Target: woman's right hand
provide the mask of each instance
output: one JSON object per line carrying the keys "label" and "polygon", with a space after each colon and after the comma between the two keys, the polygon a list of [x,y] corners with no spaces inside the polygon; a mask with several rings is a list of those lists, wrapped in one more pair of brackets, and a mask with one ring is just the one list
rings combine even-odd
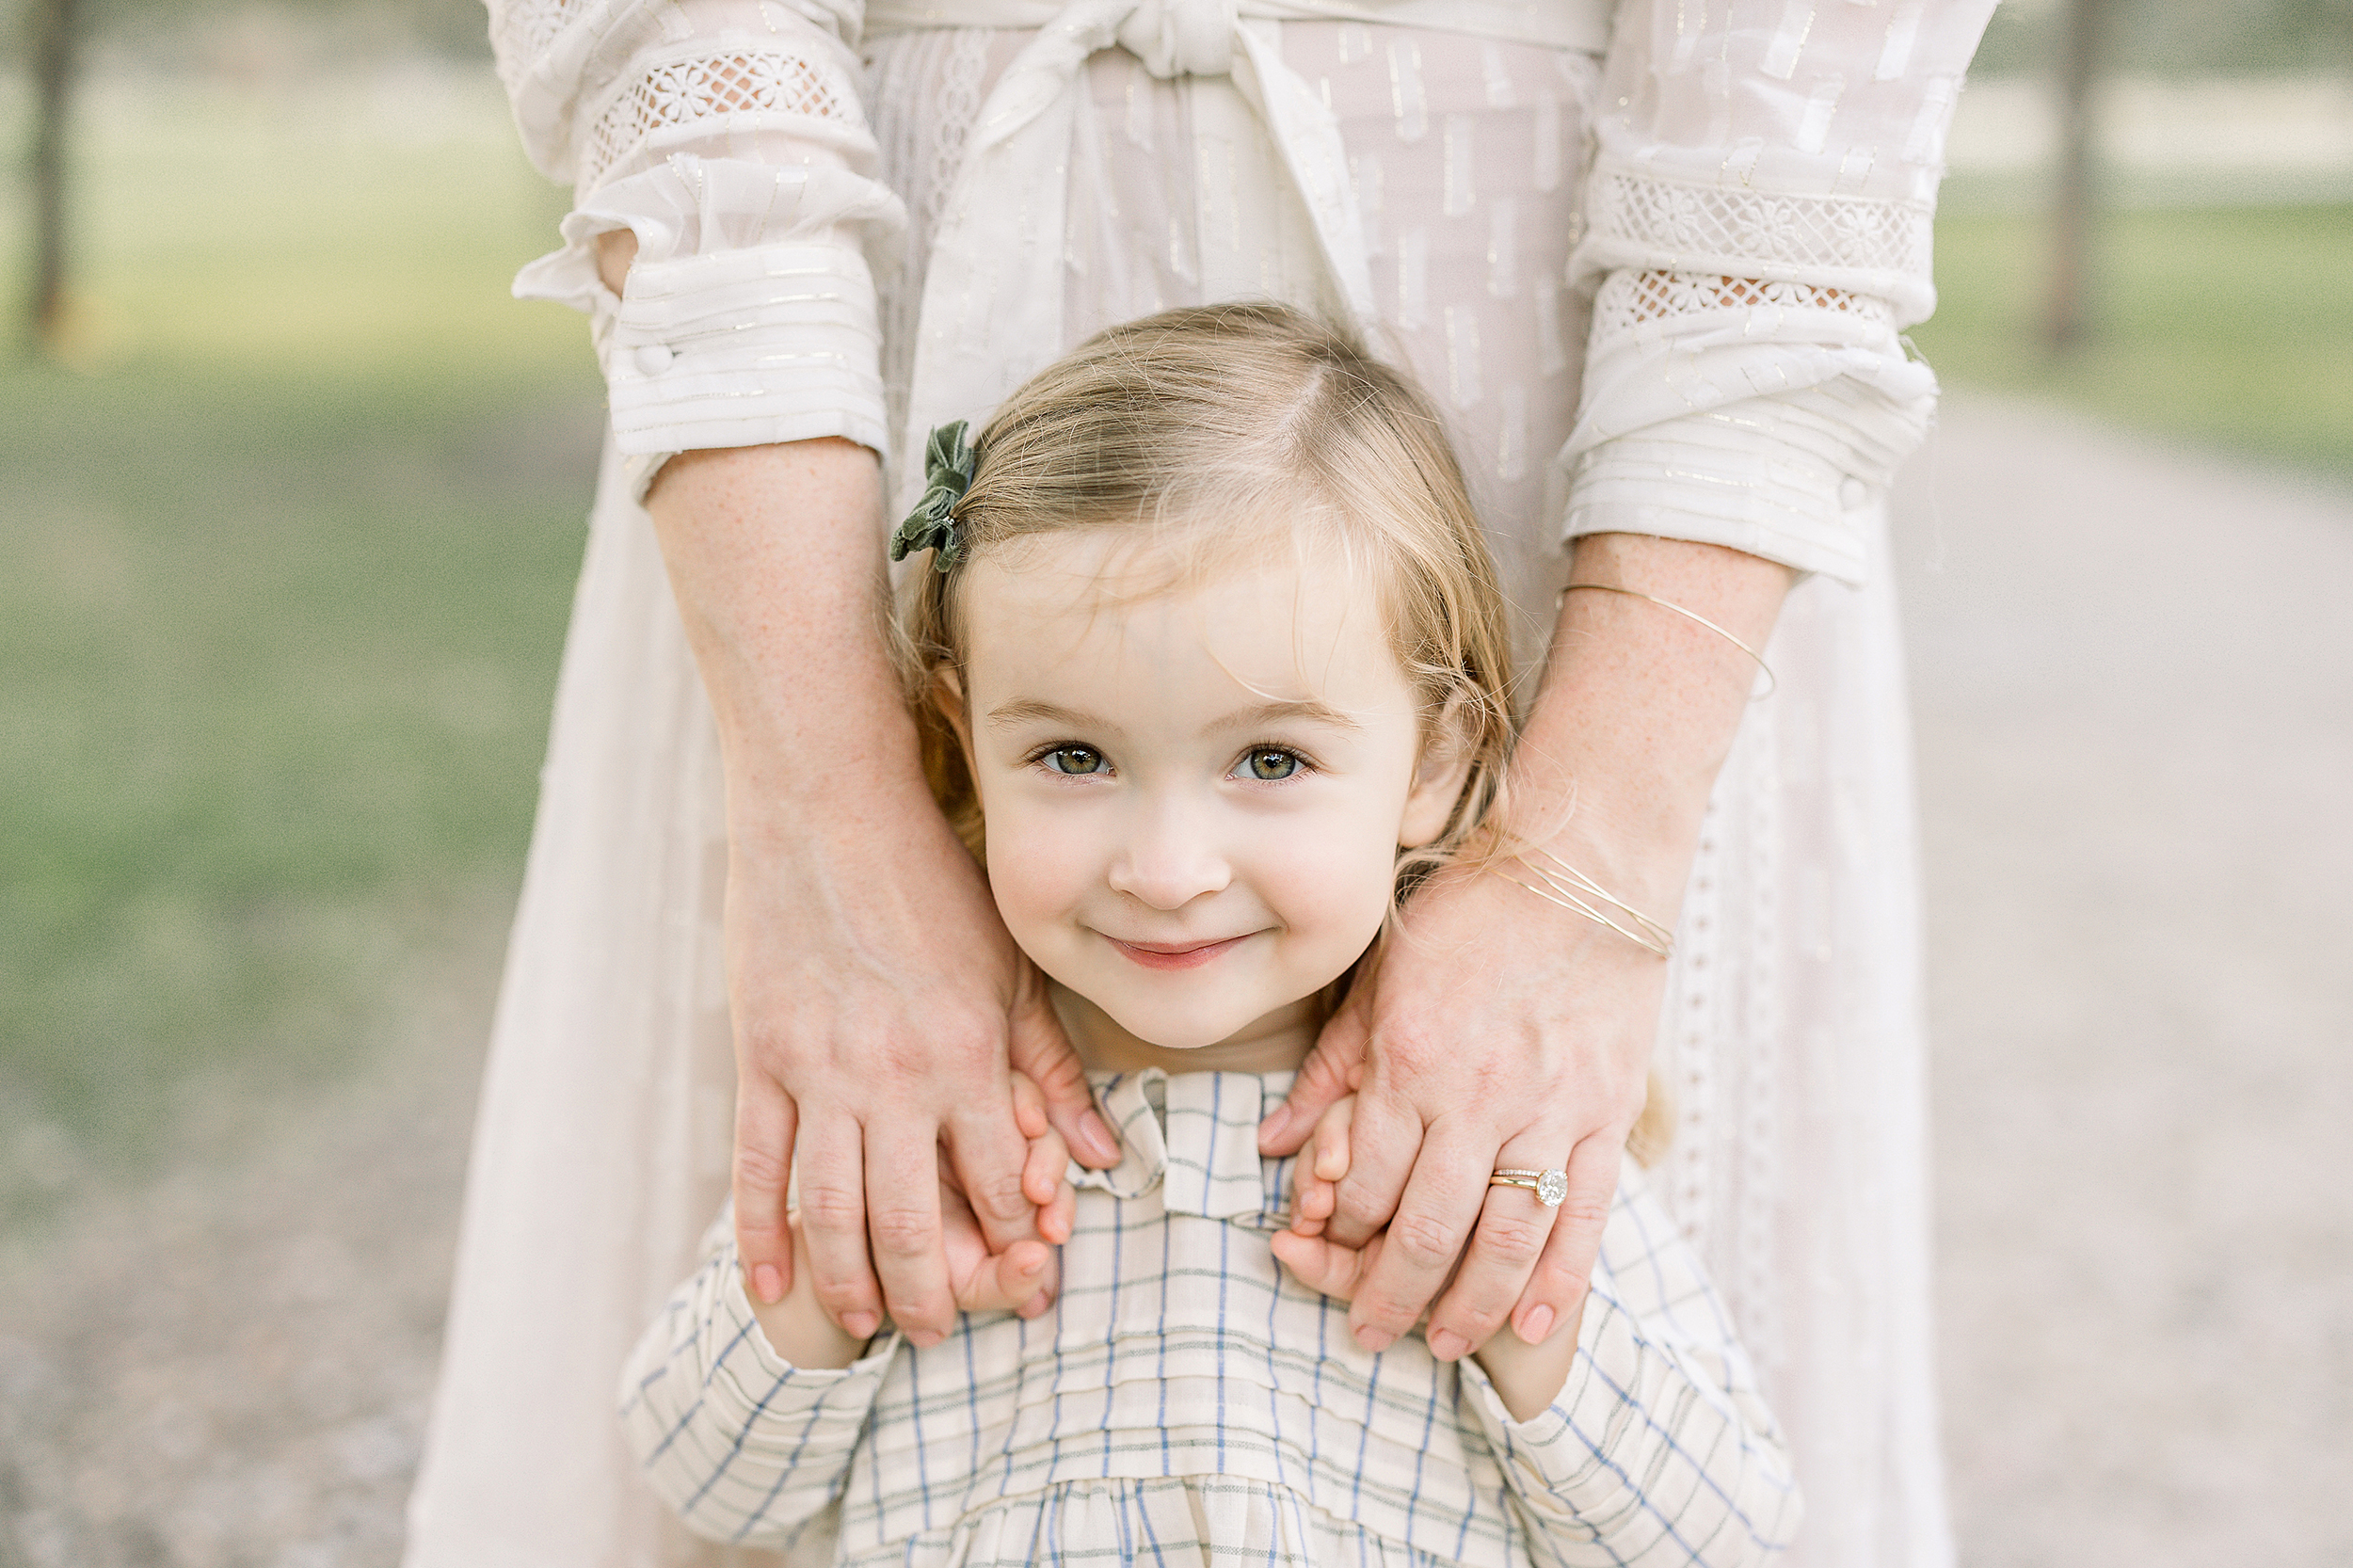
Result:
{"label": "woman's right hand", "polygon": [[775,1301],[791,1286],[793,1256],[784,1204],[798,1153],[799,1199],[819,1302],[848,1334],[871,1335],[885,1310],[916,1343],[936,1342],[955,1320],[940,1221],[938,1167],[948,1160],[993,1253],[1032,1237],[1051,1189],[1023,1179],[1027,1145],[1016,1123],[1011,1071],[1017,1066],[1040,1087],[1050,1121],[1083,1162],[1110,1164],[1118,1155],[1036,974],[1007,936],[977,867],[940,816],[921,776],[914,729],[881,640],[880,484],[872,453],[843,440],[685,453],[665,464],[647,500],[721,738],[729,846],[726,940],[738,1070],[734,1186],[739,1251],[754,1296]]}

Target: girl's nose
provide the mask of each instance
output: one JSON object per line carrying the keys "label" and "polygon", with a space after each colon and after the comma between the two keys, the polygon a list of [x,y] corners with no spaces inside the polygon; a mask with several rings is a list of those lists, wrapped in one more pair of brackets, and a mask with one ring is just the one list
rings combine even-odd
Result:
{"label": "girl's nose", "polygon": [[1201,824],[1176,803],[1159,803],[1140,814],[1131,831],[1113,857],[1109,872],[1110,887],[1154,908],[1173,912],[1203,895],[1221,891],[1232,882],[1231,865]]}

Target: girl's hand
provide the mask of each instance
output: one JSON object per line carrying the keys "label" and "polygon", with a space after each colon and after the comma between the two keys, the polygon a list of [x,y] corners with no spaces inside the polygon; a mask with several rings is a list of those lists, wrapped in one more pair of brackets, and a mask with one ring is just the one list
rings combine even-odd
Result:
{"label": "girl's hand", "polygon": [[1016,1124],[1030,1144],[1021,1177],[1024,1194],[1038,1208],[1038,1240],[1018,1240],[993,1254],[970,1207],[948,1172],[942,1171],[941,1215],[951,1288],[958,1312],[1010,1312],[1034,1320],[1050,1308],[1058,1280],[1055,1248],[1068,1240],[1075,1211],[1075,1193],[1064,1179],[1069,1158],[1065,1142],[1048,1120],[1043,1094],[1025,1074],[1013,1074]]}
{"label": "girl's hand", "polygon": [[[1336,1207],[1338,1182],[1347,1175],[1350,1162],[1349,1137],[1355,1103],[1353,1093],[1343,1096],[1324,1112],[1294,1168],[1293,1218],[1290,1232],[1300,1237],[1321,1237]],[[1347,1300],[1353,1294],[1328,1288],[1322,1292]]]}

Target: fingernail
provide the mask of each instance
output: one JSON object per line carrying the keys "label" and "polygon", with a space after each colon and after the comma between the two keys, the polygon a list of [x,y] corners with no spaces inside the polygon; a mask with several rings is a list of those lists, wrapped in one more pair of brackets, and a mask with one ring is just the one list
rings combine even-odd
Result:
{"label": "fingernail", "polygon": [[1531,1345],[1541,1344],[1548,1336],[1556,1319],[1551,1308],[1539,1304],[1526,1314],[1518,1330],[1523,1341]]}
{"label": "fingernail", "polygon": [[874,1313],[860,1311],[845,1315],[841,1321],[844,1332],[854,1337],[865,1338],[873,1336],[879,1325],[879,1319]]}
{"label": "fingernail", "polygon": [[1468,1342],[1465,1337],[1450,1330],[1440,1329],[1431,1334],[1429,1340],[1433,1352],[1440,1361],[1452,1361],[1460,1358],[1469,1348]]}
{"label": "fingernail", "polygon": [[1288,1104],[1282,1104],[1263,1119],[1258,1135],[1262,1144],[1279,1139],[1287,1128],[1290,1118],[1290,1110]]}
{"label": "fingernail", "polygon": [[1092,1110],[1082,1116],[1081,1130],[1096,1156],[1101,1160],[1115,1160],[1119,1158],[1119,1144],[1107,1124]]}
{"label": "fingernail", "polygon": [[1378,1353],[1385,1351],[1395,1340],[1395,1336],[1374,1326],[1367,1325],[1354,1330],[1354,1337],[1360,1348],[1369,1352]]}
{"label": "fingernail", "polygon": [[752,1272],[752,1282],[755,1294],[763,1304],[775,1304],[785,1292],[781,1272],[772,1264],[756,1265]]}

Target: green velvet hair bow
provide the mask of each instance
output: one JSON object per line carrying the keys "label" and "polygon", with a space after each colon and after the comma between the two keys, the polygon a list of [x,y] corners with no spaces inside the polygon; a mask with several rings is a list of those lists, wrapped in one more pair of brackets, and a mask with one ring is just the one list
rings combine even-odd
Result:
{"label": "green velvet hair bow", "polygon": [[967,439],[967,423],[960,420],[933,429],[926,446],[926,489],[913,510],[895,531],[889,544],[889,558],[895,563],[915,551],[929,549],[935,552],[935,569],[945,573],[960,559],[962,549],[952,513],[971,485],[978,458]]}

